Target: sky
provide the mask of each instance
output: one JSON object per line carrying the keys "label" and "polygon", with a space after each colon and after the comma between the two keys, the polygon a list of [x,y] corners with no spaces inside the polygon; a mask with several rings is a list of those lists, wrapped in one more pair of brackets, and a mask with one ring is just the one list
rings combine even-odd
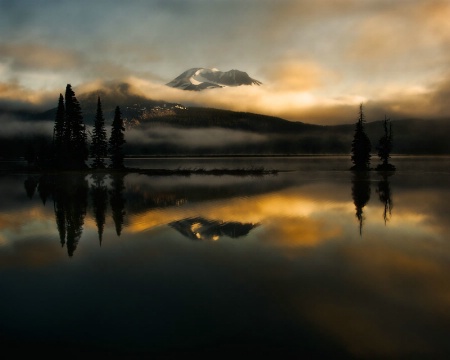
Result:
{"label": "sky", "polygon": [[[76,0],[0,0],[0,107],[18,108],[25,107],[45,109],[56,106],[59,95],[69,82],[77,95],[85,91],[106,88],[116,82],[128,81],[133,92],[154,99],[180,103],[189,106],[204,106],[278,116],[288,120],[317,124],[353,123],[357,120],[359,104],[363,104],[367,122],[381,120],[385,115],[393,120],[404,118],[450,118],[450,0],[153,0]],[[261,86],[244,86],[195,92],[173,89],[164,85],[186,70],[195,67],[216,68],[223,71],[237,69],[262,82]]]}

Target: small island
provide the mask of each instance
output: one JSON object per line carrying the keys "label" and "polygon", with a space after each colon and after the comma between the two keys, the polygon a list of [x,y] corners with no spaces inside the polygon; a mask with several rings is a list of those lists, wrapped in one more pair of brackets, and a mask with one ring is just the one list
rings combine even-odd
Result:
{"label": "small island", "polygon": [[[351,149],[351,159],[354,165],[349,169],[353,171],[367,171],[372,170],[370,165],[372,145],[370,140],[365,131],[365,117],[362,104],[360,104],[358,119],[355,126],[355,131]],[[378,171],[394,171],[397,169],[393,164],[389,163],[390,156],[393,144],[392,124],[386,116],[383,123],[384,133],[380,138],[376,147],[379,157],[382,162],[375,169]]]}

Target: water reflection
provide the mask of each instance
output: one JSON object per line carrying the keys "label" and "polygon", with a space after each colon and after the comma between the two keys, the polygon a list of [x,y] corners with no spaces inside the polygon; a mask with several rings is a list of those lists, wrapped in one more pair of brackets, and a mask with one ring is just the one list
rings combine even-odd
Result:
{"label": "water reflection", "polygon": [[[229,199],[268,194],[292,186],[291,181],[242,181],[234,184],[235,178],[221,179],[217,182],[209,181],[180,181],[176,178],[146,179],[146,175],[138,177],[127,175],[128,187],[125,186],[125,174],[117,173],[108,174],[98,173],[87,175],[79,173],[59,174],[29,175],[24,182],[26,196],[31,200],[37,192],[44,206],[50,197],[53,201],[55,219],[62,247],[67,246],[68,255],[73,256],[81,237],[86,213],[90,212],[95,223],[99,245],[102,245],[107,213],[110,211],[116,235],[121,235],[126,222],[126,205],[132,220],[140,214],[138,223],[134,219],[131,223],[131,231],[141,231],[153,224],[168,225],[189,239],[198,240],[216,240],[224,236],[235,238],[247,235],[251,230],[260,225],[258,215],[249,221],[231,220],[226,218],[227,214],[215,219],[197,215],[185,217],[177,213],[161,217],[161,213],[148,213],[155,209],[175,209],[184,205],[213,200]],[[359,233],[362,237],[366,215],[363,210],[371,200],[371,172],[352,172],[351,177],[351,193],[359,228]],[[392,174],[380,173],[381,178],[376,184],[376,192],[384,207],[383,216],[385,224],[392,217],[392,192],[389,179]],[[285,219],[283,213],[297,207],[295,197],[289,204],[289,199],[278,198],[270,201],[273,211],[272,218],[279,218],[279,224],[285,224],[282,231],[286,233],[291,227]],[[304,211],[311,205],[304,201],[298,207],[299,211]],[[317,226],[311,222],[307,228],[311,230]],[[248,210],[249,213],[257,214],[257,208]],[[308,236],[313,243],[317,241]],[[168,210],[167,215],[174,211]]]}
{"label": "water reflection", "polygon": [[75,176],[48,175],[44,177],[17,175],[0,177],[2,200],[0,207],[0,287],[8,296],[3,297],[0,312],[0,345],[6,337],[15,344],[41,344],[46,352],[55,344],[54,353],[77,351],[88,353],[116,352],[124,358],[179,354],[237,355],[250,352],[288,358],[333,358],[343,355],[347,358],[429,358],[448,358],[450,321],[450,250],[449,235],[450,173],[441,171],[437,174],[398,172],[391,176],[374,172],[359,177],[347,171],[290,172],[260,179],[200,177],[152,177],[133,175]]}
{"label": "water reflection", "polygon": [[36,191],[37,186],[39,182],[39,178],[36,176],[28,176],[26,180],[24,182],[24,187],[28,198],[31,199],[34,195]]}
{"label": "water reflection", "polygon": [[106,217],[107,204],[108,196],[108,191],[107,187],[105,183],[105,175],[101,174],[93,174],[92,177],[93,181],[93,185],[91,187],[91,192],[92,204],[95,222],[98,230],[99,243],[101,247]]}
{"label": "water reflection", "polygon": [[357,171],[353,173],[352,182],[352,189],[351,187],[352,196],[356,211],[355,215],[359,222],[359,232],[362,236],[363,223],[365,219],[363,209],[369,201],[371,196],[370,177],[370,173],[362,171]]}
{"label": "water reflection", "polygon": [[126,200],[125,199],[123,193],[125,189],[124,180],[125,175],[121,173],[115,173],[111,175],[112,180],[111,183],[111,190],[109,191],[111,211],[112,211],[112,217],[114,222],[116,233],[119,237],[121,234],[124,222]]}
{"label": "water reflection", "polygon": [[68,255],[72,257],[82,236],[84,221],[87,212],[88,202],[88,194],[89,188],[88,183],[84,174],[76,173],[71,174],[57,175],[50,175],[46,174],[39,177],[38,184],[39,195],[44,205],[50,195],[53,199],[53,205],[56,223],[60,239],[61,246],[66,246]]}
{"label": "water reflection", "polygon": [[[273,189],[275,185],[270,183],[257,187],[253,181],[240,181],[239,185],[224,181],[200,183],[195,182],[189,186],[182,182],[181,186],[176,186],[177,180],[166,187],[167,182],[163,181],[157,185],[159,178],[154,182],[145,180],[145,176],[134,182],[135,178],[131,174],[129,188],[125,186],[125,173],[94,173],[89,175],[74,172],[69,174],[56,174],[30,175],[24,180],[24,186],[27,197],[31,200],[37,192],[43,204],[47,203],[48,199],[52,198],[56,225],[62,247],[66,246],[68,255],[72,258],[82,236],[85,217],[89,210],[97,230],[99,245],[102,245],[109,203],[116,234],[120,236],[124,227],[126,212],[125,208],[128,203],[130,215],[146,214],[153,209],[175,208],[184,204],[209,201],[213,198],[219,199],[232,198],[240,194],[257,193],[263,193]],[[202,217],[189,217],[173,220],[167,220],[166,224],[188,238],[198,240],[217,240],[224,236],[235,238],[246,236],[259,223],[207,219]]]}
{"label": "water reflection", "polygon": [[[126,205],[132,220],[140,213],[140,222],[132,221],[131,230],[143,231],[145,224],[153,227],[154,220],[161,225],[167,225],[190,239],[216,240],[224,236],[234,238],[246,235],[260,223],[257,217],[249,221],[232,220],[225,218],[211,218],[197,215],[185,217],[178,213],[161,218],[161,214],[150,214],[151,209],[174,209],[184,205],[213,200],[239,198],[251,195],[268,194],[292,186],[291,181],[242,181],[235,183],[229,179],[221,179],[215,183],[211,181],[180,181],[175,178],[169,179],[151,179],[145,180],[146,176],[136,177],[128,175],[128,187],[125,186],[125,174],[115,173],[110,174],[96,173],[89,175],[74,173],[63,175],[59,174],[29,175],[24,182],[26,196],[31,200],[37,192],[44,206],[50,197],[53,201],[55,219],[62,247],[67,246],[68,255],[72,257],[82,236],[84,221],[87,211],[91,213],[96,226],[99,245],[102,245],[107,213],[110,211],[116,235],[120,237],[126,222]],[[351,177],[351,194],[359,227],[359,233],[362,237],[366,216],[364,209],[370,202],[372,181],[370,172],[352,172]],[[380,179],[375,183],[379,201],[383,204],[383,217],[385,225],[392,215],[392,190],[390,184],[391,174],[379,172]],[[286,210],[296,208],[296,202],[294,198]],[[276,218],[285,211],[280,209],[281,213],[274,212],[272,217]],[[275,208],[283,205],[277,205],[279,198],[270,205]],[[288,224],[281,217],[278,222]],[[284,231],[288,231],[291,225],[286,225]],[[304,201],[302,211],[307,209]]]}
{"label": "water reflection", "polygon": [[[62,247],[66,246],[68,255],[72,258],[82,236],[85,217],[87,213],[89,201],[92,205],[92,213],[97,229],[99,244],[101,245],[105,226],[108,198],[107,174],[94,174],[89,177],[81,173],[74,172],[69,174],[57,174],[29,175],[23,183],[28,197],[32,199],[37,189],[39,196],[44,206],[50,196],[52,199],[56,225]],[[123,223],[125,201],[122,193],[124,189],[123,174],[114,174],[112,178],[110,193],[110,203],[117,234],[120,235]]]}
{"label": "water reflection", "polygon": [[384,206],[383,217],[385,224],[390,218],[392,214],[393,203],[392,198],[392,193],[389,178],[393,174],[385,172],[381,172],[381,180],[378,181],[377,186],[377,192],[380,200]]}
{"label": "water reflection", "polygon": [[[371,195],[371,178],[369,172],[354,172],[352,178],[352,197],[355,207],[356,212],[355,215],[359,223],[359,232],[362,236],[363,225],[366,218],[363,209],[369,203]],[[383,213],[383,217],[385,225],[392,215],[393,202],[392,197],[392,192],[389,178],[394,174],[391,172],[379,172],[378,174],[381,178],[377,183],[376,192],[378,195],[379,201],[384,205]]]}

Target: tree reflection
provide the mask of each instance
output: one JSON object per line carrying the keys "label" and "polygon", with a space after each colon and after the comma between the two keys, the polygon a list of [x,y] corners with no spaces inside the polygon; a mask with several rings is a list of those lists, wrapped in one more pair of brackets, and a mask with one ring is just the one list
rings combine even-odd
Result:
{"label": "tree reflection", "polygon": [[61,246],[66,245],[68,254],[71,258],[76,249],[82,234],[83,228],[88,202],[88,184],[84,174],[78,173],[69,173],[71,174],[50,175],[44,174],[38,179],[39,185],[37,186],[40,197],[45,205],[47,200],[50,195],[52,196],[57,229],[59,234]]}
{"label": "tree reflection", "polygon": [[57,178],[63,182],[63,183],[56,187],[57,191],[61,191],[62,193],[59,199],[63,202],[62,207],[64,210],[65,216],[67,247],[68,255],[72,256],[77,247],[80,238],[81,238],[88,202],[88,184],[84,175],[80,174],[71,174],[60,177]]}
{"label": "tree reflection", "polygon": [[64,188],[60,182],[55,182],[53,190],[53,198],[54,210],[57,228],[59,234],[61,246],[64,247],[66,238],[66,215],[67,209],[66,211],[67,196],[65,196]]}
{"label": "tree reflection", "polygon": [[116,233],[120,237],[122,229],[123,228],[125,212],[125,200],[123,194],[125,188],[124,183],[124,174],[120,173],[114,173],[111,175],[112,179],[110,194],[110,204],[112,213],[112,217],[115,225]]}
{"label": "tree reflection", "polygon": [[88,207],[89,195],[92,206],[92,215],[96,223],[100,246],[102,243],[108,204],[108,193],[113,218],[117,235],[120,236],[123,227],[125,214],[124,181],[125,174],[119,173],[111,174],[111,187],[108,191],[107,180],[107,173],[97,173],[91,174],[92,185],[89,187],[88,177],[86,173],[71,172],[58,174],[43,174],[39,176],[28,176],[24,183],[26,194],[31,199],[37,190],[44,206],[50,197],[52,198],[56,224],[62,248],[66,246],[69,257],[74,255],[83,231],[84,222]]}
{"label": "tree reflection", "polygon": [[40,197],[43,204],[44,206],[46,203],[48,198],[52,195],[53,187],[52,177],[48,175],[45,174],[40,177],[38,185],[38,193]]}
{"label": "tree reflection", "polygon": [[370,181],[370,177],[369,172],[363,171],[353,172],[352,183],[352,196],[356,211],[356,216],[359,222],[359,229],[360,235],[362,235],[362,231],[364,219],[363,209],[370,199],[371,192]]}
{"label": "tree reflection", "polygon": [[92,202],[94,217],[97,227],[100,246],[101,246],[105,223],[106,215],[105,215],[107,207],[108,193],[107,187],[105,184],[105,175],[95,173],[92,177],[94,181],[91,190],[91,194]]}
{"label": "tree reflection", "polygon": [[389,177],[391,174],[384,172],[381,173],[382,178],[377,185],[377,192],[380,200],[384,205],[383,217],[385,224],[391,218],[393,205],[392,198],[392,192],[390,186]]}
{"label": "tree reflection", "polygon": [[36,177],[32,176],[28,176],[26,180],[24,182],[24,187],[28,198],[31,199],[32,199],[36,191],[37,186],[38,184],[38,180]]}

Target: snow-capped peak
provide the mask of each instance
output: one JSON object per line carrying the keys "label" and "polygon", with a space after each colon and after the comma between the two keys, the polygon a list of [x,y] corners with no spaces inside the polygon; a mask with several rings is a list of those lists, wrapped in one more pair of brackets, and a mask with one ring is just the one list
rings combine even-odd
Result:
{"label": "snow-capped peak", "polygon": [[233,69],[226,72],[222,72],[216,68],[191,68],[184,72],[166,85],[185,90],[197,90],[197,91],[210,88],[217,88],[230,86],[251,85],[262,85],[260,81],[253,79],[245,72]]}

